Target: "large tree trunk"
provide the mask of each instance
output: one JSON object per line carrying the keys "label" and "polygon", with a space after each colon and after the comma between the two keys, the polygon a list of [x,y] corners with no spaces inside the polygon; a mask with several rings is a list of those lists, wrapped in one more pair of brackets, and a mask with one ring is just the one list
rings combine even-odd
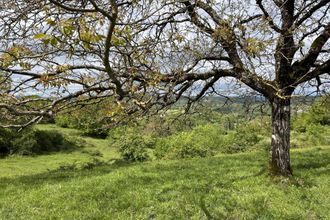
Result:
{"label": "large tree trunk", "polygon": [[274,174],[287,175],[292,175],[290,160],[290,98],[280,98],[276,97],[271,101],[272,107],[272,143],[271,141],[272,148],[271,169]]}

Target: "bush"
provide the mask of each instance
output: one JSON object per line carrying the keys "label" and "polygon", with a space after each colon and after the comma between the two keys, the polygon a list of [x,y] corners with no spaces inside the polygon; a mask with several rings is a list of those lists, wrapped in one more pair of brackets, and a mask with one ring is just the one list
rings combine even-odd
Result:
{"label": "bush", "polygon": [[308,112],[309,117],[308,118],[308,123],[311,124],[319,124],[324,126],[325,125],[330,125],[330,96],[327,96],[323,97],[318,100],[313,104]]}
{"label": "bush", "polygon": [[159,139],[156,146],[155,153],[156,158],[165,158],[169,159],[178,158],[204,157],[213,155],[220,150],[223,145],[224,141],[224,132],[219,125],[208,124],[207,125],[199,126],[195,128],[189,132],[183,132],[163,138]]}
{"label": "bush", "polygon": [[267,152],[271,151],[271,139],[267,137],[268,138],[264,138],[254,145],[254,148],[257,150],[263,150]]}
{"label": "bush", "polygon": [[258,143],[261,139],[261,137],[257,135],[257,134],[255,131],[251,130],[249,126],[245,126],[247,127],[244,127],[237,129],[234,136],[233,143],[239,147],[241,149],[247,148],[252,146]]}
{"label": "bush", "polygon": [[108,128],[104,125],[108,125],[114,121],[109,117],[105,117],[109,114],[110,108],[113,104],[110,99],[108,100],[104,100],[99,102],[93,103],[86,102],[84,106],[78,106],[71,109],[66,113],[64,112],[56,116],[55,122],[58,126],[66,128],[74,128],[80,130],[84,135],[93,137],[102,138],[106,138],[108,133]]}
{"label": "bush", "polygon": [[121,155],[124,160],[132,162],[140,161],[144,161],[150,159],[149,153],[151,149],[155,148],[155,138],[151,135],[145,133],[142,126],[134,124],[128,125],[123,125],[115,127],[109,131],[108,136],[111,143],[114,147],[118,148]]}
{"label": "bush", "polygon": [[12,140],[14,136],[12,131],[8,129],[0,128],[0,157],[1,157],[5,156],[9,154],[12,147],[12,145],[11,140]]}
{"label": "bush", "polygon": [[292,130],[302,133],[306,132],[307,123],[307,119],[306,114],[302,115],[301,115],[293,120],[292,125],[293,130],[292,128]]}
{"label": "bush", "polygon": [[155,154],[157,158],[176,159],[184,158],[199,157],[205,157],[207,154],[207,147],[202,147],[198,144],[197,143],[193,143],[193,138],[191,133],[189,132],[181,132],[180,134],[169,136],[171,137],[164,138],[160,140],[157,144],[156,150]]}
{"label": "bush", "polygon": [[325,96],[314,102],[312,106],[310,107],[308,111],[302,113],[295,117],[293,121],[293,130],[300,132],[306,132],[308,128],[308,126],[314,125],[329,126],[330,124],[330,96]]}
{"label": "bush", "polygon": [[123,159],[130,162],[141,162],[146,160],[150,158],[147,152],[148,145],[144,140],[143,138],[136,135],[127,135],[120,141],[122,141],[120,145],[119,151]]}
{"label": "bush", "polygon": [[[82,134],[83,135],[96,138],[105,139],[106,139],[108,135],[108,131],[104,129],[100,128],[94,128],[92,127],[97,127],[100,126],[96,123],[96,124],[93,125],[93,124],[88,125],[84,128],[81,130],[83,131]],[[90,125],[91,127],[89,127]]]}
{"label": "bush", "polygon": [[69,150],[75,147],[74,143],[69,141],[60,133],[56,131],[46,131],[34,129],[30,129],[32,130],[27,130],[20,134],[19,137],[12,141],[11,150],[13,154],[28,155],[44,154],[47,153],[60,151]]}
{"label": "bush", "polygon": [[298,148],[309,147],[317,145],[329,145],[330,143],[330,127],[328,126],[323,126],[319,124],[310,124],[305,127],[305,131],[302,133],[296,130],[293,131],[291,137],[292,135],[291,145]]}
{"label": "bush", "polygon": [[171,159],[178,158],[205,157],[213,155],[217,153],[233,153],[245,151],[252,148],[263,138],[259,135],[248,126],[243,126],[233,131],[226,131],[219,124],[207,124],[205,125],[195,127],[192,131],[184,132],[159,139],[155,151],[155,156],[158,158],[166,158]]}
{"label": "bush", "polygon": [[81,130],[83,135],[99,138],[106,138],[108,134],[108,130],[102,129],[102,124],[96,117],[91,114],[92,115],[87,115],[87,113],[82,110],[81,111],[79,115],[62,114],[57,116],[55,120],[55,123],[59,126],[65,128],[73,128]]}
{"label": "bush", "polygon": [[57,125],[64,128],[72,127],[72,122],[69,116],[67,115],[58,115],[55,119],[55,121],[56,125]]}
{"label": "bush", "polygon": [[308,138],[309,143],[310,143],[313,145],[326,145],[330,144],[330,128],[319,124],[311,124],[307,126],[305,134]]}

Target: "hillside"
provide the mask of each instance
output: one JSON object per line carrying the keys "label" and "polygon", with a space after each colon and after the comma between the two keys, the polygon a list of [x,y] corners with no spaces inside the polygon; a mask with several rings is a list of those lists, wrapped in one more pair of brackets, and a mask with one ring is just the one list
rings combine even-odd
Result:
{"label": "hillside", "polygon": [[[330,146],[296,149],[292,150],[292,155],[294,178],[270,177],[267,171],[267,156],[260,151],[233,154],[229,155],[219,154],[213,157],[177,160],[168,160],[129,164],[116,161],[118,157],[116,150],[107,146],[106,140],[83,138],[89,146],[85,149],[67,153],[61,153],[32,157],[9,157],[0,160],[0,219],[327,219],[330,215],[330,189],[329,185],[330,179]],[[103,157],[91,155],[92,150],[97,150],[103,153]],[[75,135],[75,130],[61,128],[61,131]],[[55,127],[44,126],[44,129],[55,129]]]}

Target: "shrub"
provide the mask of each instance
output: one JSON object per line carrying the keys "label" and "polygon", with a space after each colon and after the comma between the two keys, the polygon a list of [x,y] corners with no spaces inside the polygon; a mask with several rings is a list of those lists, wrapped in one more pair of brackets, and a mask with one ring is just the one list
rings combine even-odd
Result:
{"label": "shrub", "polygon": [[155,151],[155,156],[158,158],[169,158],[167,159],[180,158],[204,157],[213,155],[220,150],[224,142],[224,132],[219,125],[208,124],[207,125],[199,126],[195,128],[189,132],[182,132],[178,134],[172,135],[168,137],[162,138],[158,141]]}
{"label": "shrub", "polygon": [[309,147],[317,145],[329,145],[330,143],[330,127],[328,126],[323,126],[319,124],[310,124],[305,127],[305,131],[302,133],[296,130],[293,131],[291,137],[292,135],[292,138],[291,143],[292,147],[297,147],[301,148],[305,147]]}
{"label": "shrub", "polygon": [[258,150],[263,150],[267,152],[271,151],[271,139],[267,137],[268,138],[264,138],[254,145],[254,148]]}
{"label": "shrub", "polygon": [[249,129],[249,127],[245,127],[241,129],[238,129],[235,133],[233,143],[234,143],[242,148],[246,148],[254,145],[258,143],[261,139],[262,138],[258,136],[257,133],[252,130]]}
{"label": "shrub", "polygon": [[79,129],[84,135],[93,137],[102,138],[107,138],[108,128],[104,125],[109,125],[112,121],[111,117],[106,117],[109,113],[112,105],[113,107],[113,102],[109,99],[105,100],[98,102],[94,103],[90,103],[86,101],[85,105],[72,108],[69,112],[66,113],[64,112],[56,116],[55,120],[56,124],[62,127]]}
{"label": "shrub", "polygon": [[108,131],[102,128],[102,123],[96,117],[91,114],[90,115],[85,112],[81,109],[79,115],[71,114],[62,114],[57,116],[55,120],[56,124],[61,127],[66,128],[73,128],[78,129],[83,132],[81,133],[84,135],[92,137],[101,138],[106,138],[108,134]]}
{"label": "shrub", "polygon": [[25,131],[19,135],[19,137],[12,141],[12,145],[11,149],[13,154],[28,155],[42,154],[46,153],[67,150],[69,150],[75,147],[74,143],[69,141],[60,133],[56,131],[46,131],[34,129],[29,130]]}
{"label": "shrub", "polygon": [[[86,127],[86,128],[81,130],[83,131],[82,133],[83,135],[96,138],[106,139],[108,135],[108,131],[104,129],[100,128],[95,128],[87,126]],[[98,127],[98,125],[89,124],[91,125],[89,126],[93,126]]]}
{"label": "shrub", "polygon": [[302,133],[306,132],[307,123],[307,119],[306,114],[302,114],[304,115],[301,115],[293,120],[292,125],[293,130],[298,132]]}
{"label": "shrub", "polygon": [[315,102],[311,107],[308,112],[309,117],[308,118],[308,123],[311,124],[330,125],[330,96],[324,96]]}
{"label": "shrub", "polygon": [[68,116],[67,118],[65,115],[60,115],[56,116],[55,120],[55,124],[59,126],[60,127],[64,128],[68,128],[69,126],[69,122],[67,120]]}
{"label": "shrub", "polygon": [[308,138],[309,143],[313,144],[314,145],[326,145],[330,144],[330,128],[319,124],[311,124],[307,126],[306,131],[306,135]]}
{"label": "shrub", "polygon": [[127,135],[120,141],[122,141],[120,145],[119,151],[123,159],[127,161],[134,162],[141,162],[146,160],[150,157],[149,156],[147,152],[147,144],[142,137],[140,137],[136,135]]}
{"label": "shrub", "polygon": [[139,161],[144,161],[150,159],[149,153],[151,149],[155,148],[155,138],[149,134],[145,134],[142,126],[134,124],[124,125],[115,127],[109,131],[108,136],[111,143],[114,147],[118,148],[121,155],[124,160],[132,162]]}
{"label": "shrub", "polygon": [[12,131],[8,129],[0,128],[0,157],[1,157],[5,156],[9,154],[12,147],[12,145],[11,140],[12,140],[14,136]]}
{"label": "shrub", "polygon": [[312,106],[310,107],[308,111],[302,113],[295,117],[293,121],[293,128],[295,131],[302,132],[306,132],[308,128],[308,126],[315,125],[329,126],[330,124],[330,96],[325,96],[314,102]]}
{"label": "shrub", "polygon": [[15,139],[12,143],[12,154],[27,155],[39,154],[38,149],[39,147],[37,143],[36,138],[33,132],[29,131],[25,131],[21,136]]}
{"label": "shrub", "polygon": [[292,139],[290,142],[290,147],[293,148],[299,148],[303,147],[300,142],[296,139]]}
{"label": "shrub", "polygon": [[202,147],[198,144],[197,143],[193,143],[193,140],[192,133],[188,132],[182,132],[178,134],[170,136],[171,137],[161,139],[157,144],[155,156],[156,155],[157,158],[165,158],[169,159],[178,158],[202,157],[204,157],[207,155],[207,147]]}
{"label": "shrub", "polygon": [[126,125],[120,125],[122,126],[117,126],[112,128],[108,133],[108,138],[115,142],[118,141],[120,141],[125,135],[129,133],[134,133],[139,131],[137,129],[133,131],[133,127],[129,127]]}
{"label": "shrub", "polygon": [[75,128],[79,125],[78,124],[77,118],[74,117],[69,115],[70,114],[62,114],[57,116],[56,115],[55,122],[56,124],[61,127],[66,128]]}
{"label": "shrub", "polygon": [[248,126],[243,126],[233,131],[226,131],[219,124],[205,124],[207,125],[197,126],[191,131],[184,132],[159,139],[155,151],[155,156],[158,158],[167,158],[171,159],[176,158],[204,157],[213,155],[217,153],[234,153],[248,150],[253,148],[263,137],[258,136],[256,132]]}
{"label": "shrub", "polygon": [[253,119],[254,120],[240,124],[236,129],[228,132],[228,134],[223,137],[223,143],[222,141],[220,152],[225,153],[234,153],[241,152],[256,148],[258,143],[264,138],[269,136],[270,131],[269,120],[268,118],[263,118],[262,123],[260,118]]}
{"label": "shrub", "polygon": [[87,162],[81,164],[81,166],[80,166],[82,170],[89,170],[99,166],[103,166],[107,164],[107,163],[103,161],[98,158],[94,157],[91,161],[87,161]]}

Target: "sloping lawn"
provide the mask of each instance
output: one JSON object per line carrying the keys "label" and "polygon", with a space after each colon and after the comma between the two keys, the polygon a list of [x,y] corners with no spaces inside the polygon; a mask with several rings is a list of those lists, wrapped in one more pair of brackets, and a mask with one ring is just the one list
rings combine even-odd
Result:
{"label": "sloping lawn", "polygon": [[[52,161],[54,155],[23,159],[16,158],[17,163],[8,163],[10,159],[0,160],[1,175],[0,180],[0,219],[298,219],[330,219],[330,147],[313,148],[294,150],[292,154],[293,167],[295,178],[288,178],[270,177],[267,173],[267,156],[262,153],[254,152],[230,155],[221,155],[209,158],[169,161],[149,162],[141,164],[120,164],[104,165],[89,169],[69,171],[42,171],[49,165],[52,169],[56,167]],[[11,171],[25,166],[25,174],[21,172],[10,176]],[[30,171],[38,169],[38,162],[44,168],[35,173]],[[30,165],[33,160],[35,165]]]}

